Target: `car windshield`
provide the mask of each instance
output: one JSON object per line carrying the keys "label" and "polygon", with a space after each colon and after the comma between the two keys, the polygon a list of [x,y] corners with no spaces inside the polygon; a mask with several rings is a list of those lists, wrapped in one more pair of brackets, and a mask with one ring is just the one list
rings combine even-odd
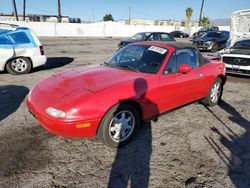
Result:
{"label": "car windshield", "polygon": [[220,32],[209,32],[205,34],[201,37],[208,37],[219,38],[220,37],[222,33]]}
{"label": "car windshield", "polygon": [[235,43],[232,48],[237,49],[250,49],[250,40],[243,40],[245,41],[240,41]]}
{"label": "car windshield", "polygon": [[148,39],[146,38],[152,33],[138,33],[136,34],[130,38],[130,40],[134,40],[141,41]]}
{"label": "car windshield", "polygon": [[204,31],[206,31],[210,28],[204,27],[200,29],[199,28],[199,32]]}
{"label": "car windshield", "polygon": [[137,72],[150,73],[154,74],[158,72],[167,54],[167,49],[155,46],[137,45],[133,44],[135,45],[129,45],[122,48],[118,51],[107,61],[106,65],[111,67],[125,69]]}

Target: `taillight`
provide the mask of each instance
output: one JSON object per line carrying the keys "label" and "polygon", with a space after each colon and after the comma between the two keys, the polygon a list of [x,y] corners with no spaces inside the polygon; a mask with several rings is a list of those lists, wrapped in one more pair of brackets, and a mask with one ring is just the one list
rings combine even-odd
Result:
{"label": "taillight", "polygon": [[44,50],[43,46],[39,46],[41,55],[44,55]]}

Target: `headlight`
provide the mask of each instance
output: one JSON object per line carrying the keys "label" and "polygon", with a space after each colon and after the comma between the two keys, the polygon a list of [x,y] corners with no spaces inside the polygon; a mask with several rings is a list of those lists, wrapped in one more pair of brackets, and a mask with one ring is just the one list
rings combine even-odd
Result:
{"label": "headlight", "polygon": [[48,107],[46,110],[46,113],[53,117],[58,118],[65,118],[66,117],[66,113],[62,111],[52,107]]}

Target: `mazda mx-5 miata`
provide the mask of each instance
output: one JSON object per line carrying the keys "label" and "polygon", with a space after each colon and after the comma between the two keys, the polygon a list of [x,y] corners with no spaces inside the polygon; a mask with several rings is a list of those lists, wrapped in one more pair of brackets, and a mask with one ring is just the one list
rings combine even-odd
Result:
{"label": "mazda mx-5 miata", "polygon": [[213,60],[209,60],[203,57],[195,46],[190,44],[170,42],[141,42],[127,45],[119,50],[106,62],[100,65],[77,68],[56,74],[38,82],[32,89],[29,94],[26,101],[28,107],[30,111],[37,119],[44,129],[53,134],[65,137],[78,138],[96,136],[109,147],[119,147],[129,142],[135,134],[138,127],[146,121],[155,119],[161,114],[167,111],[194,101],[202,101],[204,104],[212,106],[217,104],[221,97],[224,84],[226,80],[225,69],[224,63],[218,59]]}

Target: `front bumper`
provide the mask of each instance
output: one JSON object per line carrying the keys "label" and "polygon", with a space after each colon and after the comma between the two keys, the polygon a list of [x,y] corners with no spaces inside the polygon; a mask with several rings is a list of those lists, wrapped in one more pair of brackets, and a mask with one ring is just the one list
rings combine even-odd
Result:
{"label": "front bumper", "polygon": [[227,64],[225,63],[226,68],[226,72],[230,74],[244,75],[249,76],[250,76],[250,66],[240,66]]}
{"label": "front bumper", "polygon": [[26,99],[26,104],[30,112],[37,120],[46,131],[52,134],[68,138],[81,138],[85,137],[90,138],[94,137],[96,135],[97,129],[101,120],[101,118],[90,119],[80,118],[76,119],[72,119],[62,118],[64,119],[50,117],[45,111],[46,107],[47,105],[48,107],[47,101],[51,101],[55,100],[50,97],[45,95],[34,89],[33,89]]}
{"label": "front bumper", "polygon": [[199,42],[194,42],[193,44],[200,50],[212,50],[212,44],[210,44],[202,42],[203,43]]}
{"label": "front bumper", "polygon": [[222,57],[222,61],[223,61],[226,67],[226,72],[231,74],[235,74],[242,75],[250,76],[250,57],[246,58],[242,57],[245,55],[237,56],[227,55]]}

